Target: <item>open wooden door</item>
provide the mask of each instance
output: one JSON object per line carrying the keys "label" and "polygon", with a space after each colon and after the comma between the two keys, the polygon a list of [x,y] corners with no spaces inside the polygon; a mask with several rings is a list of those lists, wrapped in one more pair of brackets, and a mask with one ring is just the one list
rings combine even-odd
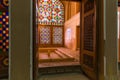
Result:
{"label": "open wooden door", "polygon": [[97,80],[97,66],[96,62],[97,64],[97,60],[96,56],[97,58],[96,47],[96,1],[94,0],[82,0],[82,12],[81,17],[82,15],[82,19],[81,22],[82,20],[81,29],[81,67],[85,74],[92,80]]}
{"label": "open wooden door", "polygon": [[38,31],[37,22],[36,15],[37,17],[36,12],[37,14],[36,9],[37,5],[36,7],[37,0],[33,0],[33,36],[32,34],[33,38],[33,80],[37,80],[38,76],[38,56],[39,58],[38,51],[38,39],[37,41],[38,33],[37,35]]}

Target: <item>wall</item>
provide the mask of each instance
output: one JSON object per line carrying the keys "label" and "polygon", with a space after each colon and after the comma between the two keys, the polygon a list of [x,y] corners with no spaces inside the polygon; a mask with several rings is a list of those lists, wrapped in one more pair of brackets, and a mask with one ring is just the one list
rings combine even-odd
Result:
{"label": "wall", "polygon": [[69,19],[79,12],[80,12],[80,10],[81,6],[80,8],[81,4],[80,2],[68,1],[62,1],[63,5],[64,5],[65,15],[65,21],[69,20]]}
{"label": "wall", "polygon": [[105,48],[103,49],[105,49],[104,53],[105,57],[104,55],[105,72],[104,75],[105,73],[105,80],[118,80],[118,54],[117,56],[118,50],[118,46],[117,31],[117,7],[119,7],[115,4],[119,2],[116,0],[106,0],[104,3],[105,10],[104,17],[104,27],[105,31],[104,31],[105,33],[104,38],[105,42],[104,40],[105,45],[104,43]]}
{"label": "wall", "polygon": [[10,55],[9,59],[10,61],[10,65],[9,80],[30,80],[30,67],[31,69],[30,60],[30,50],[31,52],[30,45],[30,40],[31,42],[32,38],[30,38],[30,33],[31,35],[30,31],[31,25],[30,27],[31,22],[30,21],[32,16],[29,14],[31,14],[30,9],[31,11],[31,0],[10,0],[10,9],[9,7],[10,11],[10,52],[9,50]]}
{"label": "wall", "polygon": [[77,39],[76,34],[77,30],[76,32],[77,26],[81,25],[80,24],[80,12],[78,13],[70,19],[69,20],[65,22],[64,29],[65,33],[64,31],[65,41],[64,40],[65,44],[64,42],[65,46],[65,47],[69,48],[73,50],[76,50],[77,44]]}

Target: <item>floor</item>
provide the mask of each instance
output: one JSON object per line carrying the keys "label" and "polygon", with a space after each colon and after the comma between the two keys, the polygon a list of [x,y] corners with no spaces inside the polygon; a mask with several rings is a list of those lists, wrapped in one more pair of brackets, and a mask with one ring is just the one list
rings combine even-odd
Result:
{"label": "floor", "polygon": [[39,76],[41,77],[37,80],[91,80],[89,79],[84,75],[81,73],[65,73],[63,74],[57,74],[51,75],[47,75]]}
{"label": "floor", "polygon": [[[48,67],[61,66],[76,65],[80,65],[80,60],[79,62],[80,59],[79,50],[73,51],[67,48],[61,47],[57,48],[43,48],[41,49],[40,47],[39,58],[39,68],[42,67]],[[48,52],[45,52],[46,51]]]}

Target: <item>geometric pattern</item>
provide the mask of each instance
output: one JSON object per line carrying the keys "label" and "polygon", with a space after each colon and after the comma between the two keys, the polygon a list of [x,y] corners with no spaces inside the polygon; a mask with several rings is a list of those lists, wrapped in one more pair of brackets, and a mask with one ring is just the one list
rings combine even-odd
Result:
{"label": "geometric pattern", "polygon": [[62,44],[63,43],[62,39],[63,41],[62,36],[63,38],[63,30],[62,29],[64,28],[60,27],[53,27],[53,44]]}
{"label": "geometric pattern", "polygon": [[50,32],[51,34],[50,30],[51,32],[50,27],[41,27],[40,30],[40,44],[50,44],[51,42],[51,35]]}
{"label": "geometric pattern", "polygon": [[94,47],[93,45],[94,43],[94,33],[93,35],[94,29],[94,24],[93,17],[94,19],[94,14],[91,14],[87,16],[84,18],[84,49],[89,51],[93,51]]}
{"label": "geometric pattern", "polygon": [[58,0],[38,0],[37,9],[38,14],[37,12],[38,16],[38,23],[42,25],[63,25],[64,23],[64,7],[62,3]]}
{"label": "geometric pattern", "polygon": [[[1,80],[2,77],[7,77],[8,75],[8,62],[9,64],[8,59],[8,55],[9,57],[8,53],[9,39],[9,24],[8,19],[9,21],[9,17],[8,14],[9,16],[8,11],[8,4],[9,6],[8,0],[0,0],[0,80]],[[5,75],[2,75],[3,74]]]}
{"label": "geometric pattern", "polygon": [[8,12],[4,12],[0,11],[0,52],[8,52],[9,40],[9,24],[8,26],[9,22],[8,24],[9,15],[8,17]]}

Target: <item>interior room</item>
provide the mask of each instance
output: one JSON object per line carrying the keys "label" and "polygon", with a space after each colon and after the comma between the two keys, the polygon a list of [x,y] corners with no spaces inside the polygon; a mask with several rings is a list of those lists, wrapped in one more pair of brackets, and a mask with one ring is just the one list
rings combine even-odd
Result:
{"label": "interior room", "polygon": [[[43,74],[54,73],[58,73],[65,72],[64,70],[66,67],[64,66],[70,67],[67,72],[69,72],[70,68],[72,70],[74,70],[74,67],[73,69],[71,68],[76,66],[76,69],[79,65],[80,67],[80,13],[81,3],[78,1],[68,1],[50,0],[38,0],[37,7],[37,34],[36,38],[38,46],[39,64],[40,65],[38,65],[41,75],[43,71]],[[60,72],[55,72],[55,67],[57,67],[62,68],[58,71]],[[51,70],[49,69],[52,68]],[[44,68],[44,72],[43,70]],[[79,72],[79,69],[78,70]],[[51,71],[52,70],[54,71]]]}
{"label": "interior room", "polygon": [[[38,7],[38,15],[37,34],[37,38],[39,58],[39,66],[40,68],[45,67],[63,66],[66,65],[79,65],[80,63],[80,2],[65,1],[49,0],[53,3],[52,4],[51,6],[47,5],[50,3],[48,0],[44,1],[42,0],[38,0],[39,3],[37,9]],[[42,11],[42,8],[46,8],[44,9]],[[50,9],[48,8],[51,7]],[[49,12],[47,11],[50,10]],[[41,7],[42,6],[44,7]]]}
{"label": "interior room", "polygon": [[[11,41],[12,45],[10,45],[10,50],[11,62],[12,62],[10,66],[10,75],[9,79],[12,80],[31,80],[29,79],[37,80],[34,78],[38,75],[35,74],[34,76],[35,70],[36,72],[35,66],[32,66],[33,62],[33,60],[35,65],[35,57],[39,57],[35,55],[33,53],[33,46],[31,46],[33,42],[32,42],[34,38],[33,39],[32,30],[34,22],[32,20],[32,11],[33,1],[37,1],[35,0],[10,0],[10,9],[12,9],[10,13],[11,17],[10,15],[10,30],[12,35],[10,35],[10,43]],[[105,80],[103,79],[112,80],[117,80],[118,74],[116,73],[117,71],[117,48],[116,44],[117,30],[117,24],[116,17],[117,19],[116,11],[117,13],[116,5],[117,1],[115,0],[95,0],[98,1],[97,3],[98,8],[97,13],[97,20],[99,24],[97,27],[99,27],[98,31],[99,30],[101,35],[98,35],[99,37],[100,38],[96,40],[98,41],[99,39],[99,42],[100,47],[98,47],[99,51],[97,54],[99,54],[98,60],[99,59],[98,65],[99,69],[99,79],[95,79],[96,80]],[[95,68],[95,66],[91,66],[91,62],[89,62],[93,60],[93,58],[92,56],[92,60],[90,56],[86,55],[82,58],[88,58],[90,59],[85,59],[84,63],[84,69],[83,68],[83,64],[82,60],[80,60],[82,70],[83,70],[87,68],[89,65],[89,68],[92,67],[92,69],[86,71],[94,71],[96,72],[94,68]],[[65,80],[69,80],[71,79],[76,80],[78,79],[73,78],[72,73],[69,77],[69,79],[65,79]],[[86,20],[85,18],[85,22],[89,22],[88,18],[88,16]],[[106,28],[105,33],[107,34],[105,35],[104,35],[104,31],[103,28]],[[58,80],[59,80],[63,79],[60,75]],[[88,8],[87,7],[87,11],[92,9],[90,8],[92,7]],[[82,50],[80,50],[80,54],[82,54]],[[49,80],[51,77],[48,78],[46,80]],[[88,65],[85,67],[86,63]],[[83,19],[82,17],[84,16],[81,16],[82,20]],[[92,1],[94,0],[90,0],[88,1]],[[106,61],[106,65],[104,65],[105,63]],[[90,55],[93,54],[92,52]],[[81,25],[80,28],[82,28]],[[76,78],[78,78],[77,75]],[[93,80],[95,80],[94,79],[90,79]],[[73,0],[76,1],[78,0]],[[34,61],[33,59],[34,56]],[[83,1],[85,0],[81,0]],[[104,7],[103,5],[104,3]],[[36,9],[35,7],[34,9]],[[83,39],[82,37],[81,39]],[[87,50],[86,52],[88,52]],[[80,59],[82,59],[81,57]],[[94,61],[96,61],[95,59]],[[91,72],[90,74],[92,74]],[[65,74],[64,76],[66,76]],[[46,76],[44,77],[46,78]],[[56,78],[55,80],[57,80]],[[82,78],[81,80],[83,80]],[[92,8],[93,10],[93,7]],[[107,12],[104,12],[105,11]],[[90,18],[91,20],[91,17]]]}
{"label": "interior room", "polygon": [[[81,16],[82,12],[82,8],[81,1],[76,1],[56,0],[37,0],[36,5],[36,28],[35,27],[36,35],[36,44],[38,60],[38,74],[41,80],[43,79],[47,79],[48,76],[52,74],[60,74],[67,73],[68,76],[70,72],[70,74],[73,73],[78,73],[78,74],[83,76],[83,78],[78,77],[80,78],[77,80],[89,80],[86,75],[83,74],[81,68],[81,44],[83,41],[81,43],[81,34],[82,28],[79,26],[82,26],[82,20],[81,22],[82,17]],[[92,26],[94,25],[93,17],[94,15],[94,9],[92,12],[92,10],[94,6],[94,1],[91,1],[85,0],[86,3],[84,8],[87,9],[83,12],[85,12],[87,17],[86,16],[85,21],[86,25],[83,25],[87,28],[83,30],[85,34],[84,38],[86,42],[84,47],[86,50],[91,51],[90,53],[94,52],[95,46],[93,46],[95,41],[94,42],[93,34],[94,36],[93,30],[94,30]],[[82,61],[88,66],[92,68],[93,68],[93,61],[92,57],[87,55],[88,54],[84,54],[84,56],[87,59]],[[54,80],[54,78],[50,79],[53,80]],[[88,10],[88,14],[87,12]],[[87,27],[88,25],[88,29]]]}
{"label": "interior room", "polygon": [[[32,20],[32,7],[34,2],[32,1],[38,1],[36,0],[10,0],[10,4],[9,9],[11,9],[9,13],[8,10],[8,0],[0,0],[0,80],[7,80],[8,76],[8,66],[9,66],[9,74],[10,72],[9,80],[29,80],[31,79],[36,80],[35,78],[36,76],[43,80],[62,80],[60,79],[67,80],[89,80],[88,77],[92,79],[90,80],[102,80],[106,79],[111,80],[116,80],[118,79],[117,60],[117,54],[116,35],[117,37],[116,30],[117,22],[116,9],[116,5],[117,1],[115,0],[65,0],[60,0],[64,5],[64,10],[62,9],[67,16],[64,16],[64,20],[63,21],[63,17],[57,23],[54,23],[56,19],[60,19],[58,17],[49,22],[51,23],[44,23],[44,21],[48,21],[52,18],[47,15],[52,15],[40,10],[41,14],[43,14],[45,19],[42,20],[44,24],[47,24],[47,26],[40,23],[42,18],[43,17],[40,17],[40,21],[38,21],[37,16],[41,16],[36,12],[36,13],[34,21],[36,20],[36,22],[34,23]],[[67,22],[72,24],[71,19],[76,15],[78,10],[74,9],[73,10],[69,9],[69,13],[66,13],[66,9],[74,7],[72,2],[77,2],[75,1],[80,2],[78,1],[83,1],[83,3],[81,2],[80,4],[82,7],[80,14],[80,25],[77,24],[75,27],[78,26],[80,27],[80,43],[79,47],[75,49],[74,45],[77,43],[73,44],[72,45],[72,41],[74,41],[75,36],[72,36],[76,33],[73,33],[74,29],[72,28],[71,30],[71,25],[66,27],[67,23]],[[71,54],[64,55],[66,59],[63,59],[63,55],[56,49],[61,49],[61,51],[68,52],[68,49],[70,49],[70,51],[79,51],[79,57],[72,57],[76,55],[75,54],[71,55]],[[71,61],[76,61],[79,60],[79,64],[70,65],[69,67],[65,65],[63,65],[64,62]],[[57,6],[57,7],[53,8],[53,12],[52,14],[54,18],[55,16],[55,12],[59,12],[59,16],[62,16],[61,12],[59,11],[61,8]],[[99,57],[97,57],[99,60],[98,64],[99,69],[98,70],[99,72],[96,71],[96,64],[97,60],[95,56],[96,53],[92,53],[98,50],[97,54],[99,54]],[[54,37],[59,35],[60,41],[57,41],[57,47],[56,45],[52,46],[47,44],[49,43],[54,43],[51,41],[56,41],[56,37]],[[96,40],[96,38],[93,39],[91,35],[95,31],[100,33],[99,34],[99,39]],[[97,25],[97,28],[99,27],[98,31],[97,30],[88,28],[88,27],[92,27],[96,28],[92,23],[98,21],[99,25]],[[95,2],[93,1],[98,1],[97,4],[97,8],[98,10],[96,12],[94,11],[96,7],[94,7],[92,2]],[[42,39],[45,39],[45,45],[40,46],[39,43]],[[47,8],[49,13],[50,11],[51,13],[50,4],[49,8],[45,5],[48,3],[44,3],[46,9]],[[48,30],[43,33],[44,29],[41,32],[41,26],[45,26],[43,27]],[[32,27],[35,31],[35,37],[37,38],[33,38],[32,31]],[[94,42],[94,45],[99,42],[99,47],[94,46],[93,47],[92,42]],[[37,49],[37,53],[33,53],[33,47],[37,47],[34,49]],[[36,70],[37,72],[36,66],[36,64],[39,72],[38,77],[35,72]],[[53,31],[56,30],[60,29],[60,34]],[[35,46],[31,46],[34,42],[39,45]],[[93,17],[93,13],[97,13],[97,20],[95,15]],[[11,63],[9,63],[10,65],[8,65],[8,57],[10,55],[9,59]],[[40,9],[36,8],[37,4],[35,4],[35,11]],[[57,65],[57,63],[62,61],[62,64]],[[104,30],[103,28],[106,28],[105,32],[106,34],[105,36],[104,32],[103,34]],[[88,38],[88,35],[83,35],[83,33],[88,34],[90,34]],[[48,38],[44,38],[45,36],[49,36],[50,40]],[[92,77],[99,76],[99,79],[95,78]],[[44,37],[40,38],[41,36],[38,35],[45,35]],[[37,22],[37,26],[34,26],[31,24],[36,24]],[[83,74],[79,71],[81,68]],[[53,33],[50,35],[51,34],[43,34],[46,33]],[[87,78],[83,73],[84,73],[88,76]],[[63,42],[63,45],[60,45],[61,42]],[[61,26],[63,26],[63,30],[62,31]],[[52,64],[56,62],[55,66]],[[38,5],[39,7],[43,7],[43,6]],[[51,35],[56,33],[55,36]],[[71,4],[68,7],[67,4]],[[61,35],[61,32],[63,32],[63,35]],[[10,40],[8,36],[8,35],[10,35]],[[9,45],[9,42],[13,44]],[[38,57],[38,59],[35,59],[35,57]],[[48,0],[42,0],[44,1],[42,2],[46,1]],[[89,17],[85,15],[90,15]],[[9,18],[11,20],[8,22]],[[94,34],[94,38],[95,36],[97,34]],[[49,64],[49,66],[47,62],[51,63]],[[73,70],[71,71],[74,67],[74,72]],[[55,9],[58,7],[59,9]],[[85,24],[83,23],[87,23],[87,25]],[[53,26],[51,29],[51,25]],[[70,29],[66,28],[70,27]],[[63,49],[67,49],[67,50],[63,50]],[[40,55],[36,56],[36,54]],[[46,55],[42,54],[45,53]],[[98,75],[94,75],[97,74],[98,72]],[[49,4],[51,3],[50,1]],[[11,16],[8,15],[10,14]],[[68,35],[71,34],[73,35]],[[62,39],[60,38],[63,37]],[[33,43],[32,40],[34,41]],[[88,40],[90,41],[85,41]],[[8,48],[10,45],[9,49]]]}

